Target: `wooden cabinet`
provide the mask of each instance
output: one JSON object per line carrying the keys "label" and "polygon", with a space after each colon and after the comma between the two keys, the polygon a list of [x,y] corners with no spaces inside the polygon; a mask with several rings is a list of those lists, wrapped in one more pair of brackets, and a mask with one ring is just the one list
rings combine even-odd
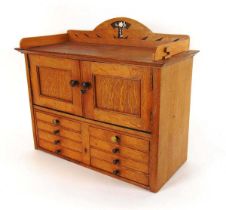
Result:
{"label": "wooden cabinet", "polygon": [[191,78],[193,57],[197,51],[189,50],[189,37],[185,35],[173,35],[153,33],[145,26],[134,20],[126,18],[115,18],[105,21],[92,31],[69,30],[64,34],[40,37],[27,38],[21,39],[19,51],[25,54],[32,120],[35,148],[68,160],[111,176],[139,186],[154,192],[158,191],[164,184],[186,160],[187,156]]}

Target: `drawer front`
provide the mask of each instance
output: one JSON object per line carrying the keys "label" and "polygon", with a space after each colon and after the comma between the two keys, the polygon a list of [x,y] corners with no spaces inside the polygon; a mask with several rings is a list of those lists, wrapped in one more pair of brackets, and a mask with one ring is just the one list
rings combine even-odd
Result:
{"label": "drawer front", "polygon": [[78,161],[82,161],[82,153],[80,152],[75,151],[65,148],[60,145],[54,145],[47,141],[40,139],[39,140],[39,146],[44,149],[54,153],[60,156],[66,157],[71,159],[74,160]]}
{"label": "drawer front", "polygon": [[44,140],[54,145],[59,145],[65,148],[66,148],[77,151],[82,152],[82,143],[80,142],[74,141],[58,136],[54,135],[42,130],[39,130],[38,133],[39,140],[40,139]]}
{"label": "drawer front", "polygon": [[115,131],[107,130],[94,127],[90,127],[89,129],[90,135],[94,137],[99,139],[104,140],[111,143],[119,144],[122,146],[145,152],[149,152],[149,142],[150,141],[139,138],[127,135],[122,134]]}
{"label": "drawer front", "polygon": [[116,155],[110,154],[106,152],[93,148],[91,148],[91,159],[94,158],[95,158],[99,159],[104,160],[114,165],[119,166],[125,167],[131,169],[145,173],[149,174],[148,169],[149,171],[148,164],[139,162],[127,158],[123,158],[119,156],[121,155]]}
{"label": "drawer front", "polygon": [[67,138],[71,140],[77,141],[81,142],[81,134],[77,132],[73,132],[75,131],[65,129],[60,126],[55,126],[41,121],[37,121],[37,128],[40,130],[42,130],[50,133],[56,136],[59,136]]}
{"label": "drawer front", "polygon": [[100,150],[103,150],[111,154],[117,154],[121,156],[121,157],[128,158],[133,160],[138,161],[145,163],[148,163],[149,157],[148,153],[145,153],[132,149],[118,145],[112,144],[102,140],[95,138],[91,136],[90,139],[90,143],[91,147],[96,148]]}
{"label": "drawer front", "polygon": [[71,130],[79,132],[81,131],[81,124],[78,122],[66,119],[61,117],[62,116],[56,115],[52,115],[40,112],[36,112],[36,118],[37,120],[45,122],[53,125],[57,125],[62,127],[63,128],[71,129]]}
{"label": "drawer front", "polygon": [[144,185],[148,185],[149,181],[148,175],[144,174],[145,173],[138,172],[128,169],[127,169],[123,167],[118,167],[114,166],[106,161],[97,159],[96,158],[92,158],[91,161],[91,165],[95,167],[108,172],[112,174],[117,175],[122,177],[136,182]]}

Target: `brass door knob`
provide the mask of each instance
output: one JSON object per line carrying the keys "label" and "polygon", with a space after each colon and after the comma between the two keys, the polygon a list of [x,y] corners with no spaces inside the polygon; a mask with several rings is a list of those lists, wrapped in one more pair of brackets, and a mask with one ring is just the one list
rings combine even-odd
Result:
{"label": "brass door knob", "polygon": [[120,163],[120,160],[119,159],[115,159],[111,162],[115,165],[116,165]]}
{"label": "brass door knob", "polygon": [[53,144],[56,145],[60,144],[60,140],[54,140]]}
{"label": "brass door knob", "polygon": [[111,139],[112,142],[115,143],[119,143],[120,138],[117,136],[112,136]]}
{"label": "brass door knob", "polygon": [[53,133],[54,134],[56,135],[60,133],[60,130],[54,130]]}
{"label": "brass door knob", "polygon": [[117,168],[115,171],[114,169],[112,173],[115,175],[119,175],[120,173],[120,172]]}
{"label": "brass door knob", "polygon": [[55,150],[56,155],[57,154],[60,154],[61,152],[61,150],[59,149],[57,150]]}
{"label": "brass door knob", "polygon": [[52,122],[52,124],[57,125],[59,125],[60,121],[57,119],[53,119]]}
{"label": "brass door knob", "polygon": [[112,153],[118,153],[119,152],[119,148],[113,148],[112,151]]}

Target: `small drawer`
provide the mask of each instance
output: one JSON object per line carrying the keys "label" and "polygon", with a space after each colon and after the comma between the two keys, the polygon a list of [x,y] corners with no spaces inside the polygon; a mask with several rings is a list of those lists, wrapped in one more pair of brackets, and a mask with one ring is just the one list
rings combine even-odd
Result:
{"label": "small drawer", "polygon": [[73,140],[71,140],[58,136],[54,135],[42,130],[39,130],[38,133],[39,140],[40,139],[44,140],[54,145],[59,145],[65,148],[69,148],[69,149],[77,151],[82,152],[82,146],[81,142],[77,142]]}
{"label": "small drawer", "polygon": [[46,123],[42,121],[37,121],[37,126],[38,130],[42,130],[50,133],[54,135],[63,137],[73,140],[81,142],[81,134],[77,132],[73,132],[72,130],[68,130],[60,127],[61,126],[55,126],[48,123]]}
{"label": "small drawer", "polygon": [[38,141],[39,146],[42,148],[52,152],[56,153],[58,152],[56,151],[61,149],[61,146],[59,145],[55,145],[50,143],[50,142],[40,139]]}
{"label": "small drawer", "polygon": [[82,160],[82,153],[75,151],[70,150],[65,148],[62,148],[62,150],[61,155],[63,156],[71,159],[74,160],[81,162]]}
{"label": "small drawer", "polygon": [[136,150],[118,145],[112,144],[106,141],[101,140],[93,137],[90,137],[90,143],[91,147],[96,148],[100,150],[103,150],[109,153],[134,160],[146,163],[148,163],[149,157],[148,153],[146,153]]}
{"label": "small drawer", "polygon": [[92,147],[90,151],[91,157],[91,158],[93,157],[99,159],[104,160],[108,162],[114,164],[112,165],[120,166],[132,169],[138,171],[146,173],[149,173],[149,169],[148,164],[143,163],[139,162],[137,162],[133,160],[127,158],[123,158],[116,155],[113,155],[97,149],[93,148]]}
{"label": "small drawer", "polygon": [[89,130],[90,136],[116,144],[141,151],[145,152],[149,152],[149,141],[144,139],[131,136],[119,133],[114,131],[102,129],[94,127],[90,127]]}
{"label": "small drawer", "polygon": [[95,158],[91,158],[91,164],[92,166],[97,168],[108,172],[114,175],[120,176],[127,179],[131,180],[144,185],[148,185],[149,181],[149,177],[148,175],[141,172],[137,172],[129,169],[125,169],[124,167],[115,167],[115,166],[111,164],[106,161]]}
{"label": "small drawer", "polygon": [[58,115],[47,114],[45,113],[36,111],[36,119],[50,124],[56,126],[61,126],[61,127],[73,130],[79,132],[81,131],[81,127],[80,123],[72,120],[66,119]]}
{"label": "small drawer", "polygon": [[54,145],[47,141],[40,139],[39,140],[39,146],[44,149],[54,153],[60,156],[63,156],[69,158],[73,160],[80,161],[82,160],[82,153],[80,152],[74,151],[63,147],[59,145]]}

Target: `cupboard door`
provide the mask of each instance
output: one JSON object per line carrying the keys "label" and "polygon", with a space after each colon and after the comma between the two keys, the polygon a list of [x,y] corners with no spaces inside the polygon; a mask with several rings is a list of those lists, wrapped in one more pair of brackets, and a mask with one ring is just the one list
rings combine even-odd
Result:
{"label": "cupboard door", "polygon": [[33,96],[33,100],[34,104],[35,104],[62,111],[78,115],[82,115],[82,110],[80,88],[79,89],[80,74],[79,65],[78,61],[72,60],[53,57],[48,57],[36,55],[29,55],[30,60],[31,78],[32,90]]}
{"label": "cupboard door", "polygon": [[150,121],[152,86],[151,82],[152,74],[150,67],[133,65],[117,64],[90,62],[85,61],[80,64],[82,75],[82,80],[85,84],[83,98],[84,99],[83,104],[85,117],[96,120],[102,121],[127,127],[148,131],[150,131]]}

